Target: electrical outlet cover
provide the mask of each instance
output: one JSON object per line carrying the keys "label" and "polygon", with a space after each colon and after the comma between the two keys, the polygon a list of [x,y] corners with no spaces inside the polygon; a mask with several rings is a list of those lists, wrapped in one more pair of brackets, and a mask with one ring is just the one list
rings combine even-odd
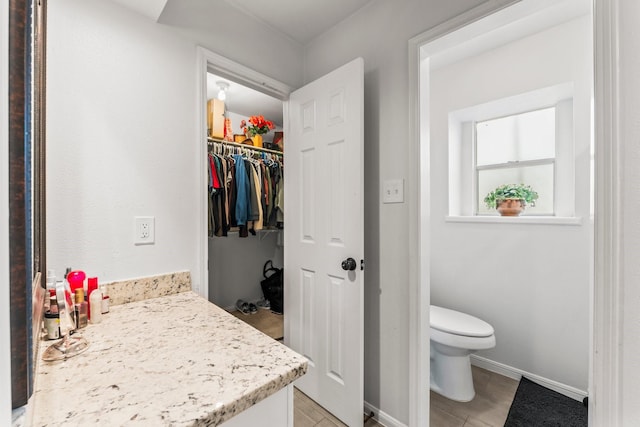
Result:
{"label": "electrical outlet cover", "polygon": [[155,240],[155,232],[154,217],[135,217],[134,220],[135,227],[134,228],[134,245],[141,245],[154,244]]}

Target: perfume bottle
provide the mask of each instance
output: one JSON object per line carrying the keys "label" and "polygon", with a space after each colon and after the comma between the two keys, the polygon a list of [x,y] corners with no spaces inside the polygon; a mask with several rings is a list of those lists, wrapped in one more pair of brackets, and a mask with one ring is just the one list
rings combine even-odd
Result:
{"label": "perfume bottle", "polygon": [[85,300],[84,295],[84,289],[81,287],[75,290],[75,302],[76,302],[74,307],[76,315],[76,328],[78,329],[86,327],[88,323],[88,306]]}
{"label": "perfume bottle", "polygon": [[103,298],[102,293],[100,289],[94,289],[91,293],[89,299],[90,315],[90,319],[91,323],[100,323],[102,319],[102,304]]}

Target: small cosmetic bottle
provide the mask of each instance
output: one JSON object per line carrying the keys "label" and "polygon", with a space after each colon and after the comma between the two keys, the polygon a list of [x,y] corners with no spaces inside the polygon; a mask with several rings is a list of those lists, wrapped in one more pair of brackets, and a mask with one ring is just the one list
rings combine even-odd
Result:
{"label": "small cosmetic bottle", "polygon": [[90,315],[90,319],[91,323],[100,323],[102,319],[102,303],[103,299],[101,289],[94,289],[91,293],[89,299]]}
{"label": "small cosmetic bottle", "polygon": [[44,323],[45,329],[47,333],[47,339],[52,340],[60,338],[59,323],[59,315],[57,311],[57,304],[55,314],[50,311],[45,312],[44,319]]}
{"label": "small cosmetic bottle", "polygon": [[59,311],[55,288],[54,290],[49,291],[49,310],[51,314],[59,315]]}
{"label": "small cosmetic bottle", "polygon": [[[47,269],[46,284],[46,295],[50,295],[52,291],[55,296],[55,286],[56,282],[55,271],[50,269],[48,271]],[[46,298],[45,301],[45,311],[50,309],[50,298]]]}
{"label": "small cosmetic bottle", "polygon": [[76,318],[76,325],[77,329],[86,327],[88,323],[88,307],[87,303],[84,298],[84,289],[81,287],[75,290],[75,298],[76,302],[75,306]]}
{"label": "small cosmetic bottle", "polygon": [[87,298],[85,298],[88,303],[88,316],[90,323],[92,320],[92,309],[94,308],[91,303],[91,296],[92,292],[98,289],[98,281],[97,277],[92,277],[87,279],[88,292],[89,293],[84,296]]}
{"label": "small cosmetic bottle", "polygon": [[106,287],[103,283],[101,286],[100,284],[100,289],[102,292],[102,311],[101,309],[102,314],[108,313],[109,311],[110,298],[107,294]]}

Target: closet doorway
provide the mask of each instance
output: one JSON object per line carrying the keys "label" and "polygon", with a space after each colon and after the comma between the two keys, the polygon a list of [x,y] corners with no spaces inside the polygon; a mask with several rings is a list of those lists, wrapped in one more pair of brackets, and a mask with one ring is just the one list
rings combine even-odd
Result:
{"label": "closet doorway", "polygon": [[[246,238],[240,238],[235,231],[226,237],[209,238],[209,205],[207,200],[208,188],[208,181],[204,179],[197,183],[200,205],[198,209],[199,218],[198,271],[193,274],[194,291],[224,308],[234,308],[237,299],[260,297],[260,279],[264,263],[262,259],[249,260],[252,265],[242,264],[242,260],[247,261],[241,250],[249,250],[247,257],[258,257],[258,252],[276,258],[272,260],[275,266],[282,267],[282,256],[275,252],[269,253],[266,247],[278,247],[278,231],[261,232]],[[269,111],[279,113],[279,118],[270,119],[283,125],[284,103],[288,98],[292,88],[203,48],[198,48],[197,53],[198,61],[196,110],[200,113],[197,118],[198,134],[197,146],[199,154],[197,162],[201,177],[207,177],[209,173],[208,167],[209,137],[206,106],[209,99],[216,98],[220,89],[217,82],[227,82],[230,86],[226,89],[228,100],[231,122],[231,133],[241,134],[240,123],[243,116],[262,114],[252,109],[246,111],[247,99],[253,98],[258,99],[260,104],[269,106]],[[218,243],[226,243],[230,245],[229,252],[238,251],[233,258],[233,262],[229,271],[241,267],[242,275],[240,289],[234,290],[230,286],[218,286],[209,279],[215,274],[221,277],[228,274],[215,269],[215,261],[211,257],[221,250]],[[248,276],[255,267],[255,284],[249,283]],[[232,91],[245,100],[231,99]],[[213,244],[212,239],[224,240]],[[234,104],[241,105],[233,112]],[[210,263],[213,268],[210,273]]]}
{"label": "closet doorway", "polygon": [[[283,123],[283,101],[215,73],[207,71],[207,138],[209,189],[207,196],[208,208],[208,299],[276,340],[283,340],[282,292],[277,294],[277,277],[281,278],[284,259],[283,238],[283,179],[284,165],[282,147]],[[236,163],[241,160],[249,178],[250,192],[243,199],[236,191]],[[262,142],[255,142],[246,135],[251,118],[264,117],[265,125],[260,128]],[[237,213],[244,217],[242,210],[250,198],[253,211],[250,217],[243,219],[237,218]],[[265,295],[260,283],[267,278],[265,291],[273,290],[270,295]]]}
{"label": "closet doorway", "polygon": [[[202,112],[200,126],[205,151],[201,153],[208,182],[203,193],[206,224],[205,228],[206,239],[202,248],[203,258],[202,286],[199,292],[210,301],[223,308],[275,339],[283,340],[284,321],[279,301],[274,301],[273,307],[266,304],[261,284],[266,274],[268,278],[284,266],[283,246],[282,183],[284,160],[281,138],[284,132],[284,102],[290,89],[205,50],[201,50],[199,57],[204,68],[199,88],[202,97],[198,110]],[[251,116],[262,116],[272,128],[262,135],[262,143],[254,143],[246,138],[246,126]],[[247,198],[241,197],[229,188],[236,189],[236,161],[242,161],[247,178]],[[263,201],[258,205],[253,203],[253,217],[236,216],[236,206],[241,200]]]}

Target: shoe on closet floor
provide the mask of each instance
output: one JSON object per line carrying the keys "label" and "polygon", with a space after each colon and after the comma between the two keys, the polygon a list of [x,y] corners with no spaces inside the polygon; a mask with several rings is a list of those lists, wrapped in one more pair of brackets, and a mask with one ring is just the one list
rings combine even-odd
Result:
{"label": "shoe on closet floor", "polygon": [[241,299],[237,299],[236,306],[237,310],[246,315],[250,314],[250,308],[249,303]]}
{"label": "shoe on closet floor", "polygon": [[257,305],[253,303],[249,303],[248,305],[249,313],[252,314],[256,314],[258,310]]}
{"label": "shoe on closet floor", "polygon": [[262,298],[264,299],[259,300],[256,302],[256,306],[260,309],[270,309],[270,302],[266,299]]}

